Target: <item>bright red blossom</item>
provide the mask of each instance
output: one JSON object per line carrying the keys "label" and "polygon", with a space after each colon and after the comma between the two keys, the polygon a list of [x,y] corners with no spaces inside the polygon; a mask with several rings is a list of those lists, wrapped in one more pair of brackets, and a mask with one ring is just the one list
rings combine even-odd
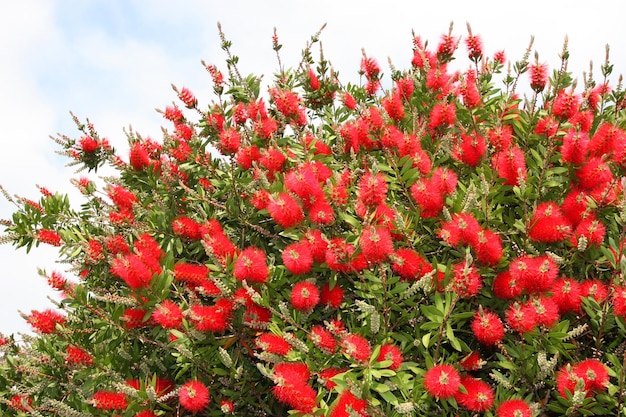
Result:
{"label": "bright red blossom", "polygon": [[190,380],[183,385],[180,390],[178,396],[180,404],[185,410],[195,413],[204,410],[207,406],[209,404],[210,398],[209,390],[202,382],[194,380]]}
{"label": "bright red blossom", "polygon": [[125,394],[117,392],[107,391],[96,391],[90,401],[93,406],[98,409],[105,410],[124,410],[127,408],[128,404]]}
{"label": "bright red blossom", "polygon": [[302,311],[310,311],[319,303],[320,299],[319,291],[315,284],[309,281],[302,281],[295,284],[291,293],[291,303],[295,309]]}
{"label": "bright red blossom", "polygon": [[447,399],[453,397],[458,393],[461,381],[461,378],[457,370],[453,366],[446,364],[439,365],[436,365],[428,370],[424,376],[424,386],[426,390],[432,397],[440,399]]}
{"label": "bright red blossom", "polygon": [[465,388],[465,392],[458,391],[454,397],[460,405],[470,411],[477,412],[483,412],[492,408],[495,394],[492,388],[486,383],[478,379],[468,376],[461,377],[461,384]]}

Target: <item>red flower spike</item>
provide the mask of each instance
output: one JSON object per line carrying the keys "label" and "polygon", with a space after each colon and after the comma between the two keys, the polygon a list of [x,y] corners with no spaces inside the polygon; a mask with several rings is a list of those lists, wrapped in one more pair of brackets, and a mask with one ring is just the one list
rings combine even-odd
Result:
{"label": "red flower spike", "polygon": [[521,334],[527,333],[533,330],[537,324],[537,315],[534,309],[526,307],[517,302],[510,304],[505,313],[505,323],[514,330]]}
{"label": "red flower spike", "polygon": [[326,387],[326,389],[331,390],[338,385],[331,379],[338,375],[347,371],[348,370],[334,367],[330,367],[323,370],[319,372],[318,376],[319,381]]}
{"label": "red flower spike", "polygon": [[476,241],[473,246],[476,256],[476,260],[480,263],[494,267],[499,263],[503,256],[503,246],[502,241],[499,235],[492,231],[487,229],[483,229],[478,232]]}
{"label": "red flower spike", "polygon": [[369,359],[371,355],[372,351],[370,344],[364,337],[357,334],[348,334],[343,337],[340,343],[341,348],[343,353],[351,357],[355,360],[360,363],[366,363]]}
{"label": "red flower spike", "polygon": [[151,161],[149,153],[145,146],[143,142],[135,142],[131,147],[129,154],[129,161],[131,166],[137,171],[141,171],[150,165]]}
{"label": "red flower spike", "polygon": [[93,359],[92,355],[87,352],[83,349],[77,346],[73,345],[69,345],[66,349],[66,363],[76,365],[91,366],[93,363]]}
{"label": "red flower spike", "polygon": [[379,355],[377,359],[378,362],[390,360],[392,361],[391,366],[390,364],[389,369],[396,371],[402,364],[404,359],[400,348],[393,344],[388,343],[381,346]]}
{"label": "red flower spike", "polygon": [[314,309],[317,304],[319,303],[320,299],[319,291],[315,284],[309,281],[302,281],[295,284],[291,292],[291,305],[297,310],[305,312],[309,312]]}
{"label": "red flower spike", "polygon": [[222,152],[226,154],[236,154],[240,147],[241,143],[241,138],[239,133],[236,129],[230,128],[222,131],[219,135],[220,142],[219,147]]}
{"label": "red flower spike", "polygon": [[602,281],[595,279],[589,279],[581,282],[580,287],[581,296],[586,297],[593,297],[598,304],[603,303],[607,298],[609,294],[609,291],[607,287]]}
{"label": "red flower spike", "polygon": [[189,89],[185,87],[184,86],[178,94],[179,99],[184,103],[186,107],[191,109],[192,108],[196,107],[197,103],[197,99]]}
{"label": "red flower spike", "polygon": [[497,408],[495,414],[498,417],[532,417],[533,413],[531,408],[529,404],[525,401],[521,399],[510,399],[502,402]]}
{"label": "red flower spike", "polygon": [[475,314],[470,326],[474,335],[479,342],[485,345],[490,346],[496,345],[501,342],[504,336],[504,327],[500,318],[494,313],[481,308]]}
{"label": "red flower spike", "polygon": [[43,334],[50,334],[55,332],[57,324],[62,325],[65,323],[66,319],[62,314],[50,309],[42,311],[33,310],[30,315],[26,317],[27,321],[36,332]]}
{"label": "red flower spike", "polygon": [[495,295],[499,298],[506,300],[510,300],[515,298],[521,295],[524,289],[520,283],[520,281],[515,277],[507,270],[500,273],[494,278],[493,283],[493,291]]}
{"label": "red flower spike", "polygon": [[514,186],[520,185],[521,181],[525,181],[527,175],[525,158],[522,149],[516,146],[511,146],[506,150],[492,154],[492,165],[494,166],[499,177],[505,179],[504,184]]}
{"label": "red flower spike", "polygon": [[211,306],[199,305],[192,305],[190,311],[190,316],[195,328],[200,331],[217,333],[225,331],[228,327],[233,306],[231,302],[225,299],[218,299],[215,304]]}
{"label": "red flower spike", "polygon": [[463,298],[469,298],[477,295],[482,287],[482,278],[476,268],[472,265],[468,265],[463,261],[453,265],[453,270],[451,280],[449,284],[449,290],[456,293]]}
{"label": "red flower spike", "polygon": [[152,320],[163,328],[170,329],[177,329],[181,327],[183,318],[183,312],[179,305],[169,300],[164,300],[156,307],[151,316]]}
{"label": "red flower spike", "polygon": [[282,255],[283,264],[292,274],[301,275],[310,272],[313,264],[313,256],[311,250],[311,246],[306,240],[301,242],[296,242],[289,245],[283,250]]}
{"label": "red flower spike", "polygon": [[233,274],[236,279],[240,281],[246,280],[252,282],[256,282],[263,283],[269,278],[269,269],[267,265],[266,254],[261,249],[254,247],[248,247],[240,253],[235,263]]}
{"label": "red flower spike", "polygon": [[556,377],[556,388],[559,393],[563,398],[567,398],[567,394],[572,395],[576,389],[578,382],[583,379],[574,374],[572,367],[569,364],[564,366],[557,372]]}
{"label": "red flower spike", "polygon": [[183,385],[180,390],[178,396],[180,404],[185,410],[195,413],[202,411],[207,407],[210,401],[210,396],[208,388],[203,383],[194,380],[190,380]]}
{"label": "red flower spike", "polygon": [[408,248],[400,248],[393,253],[390,257],[392,261],[392,270],[404,279],[411,280],[417,280],[429,273],[433,270],[432,266],[419,254],[413,250]]}
{"label": "red flower spike", "polygon": [[607,389],[609,382],[609,376],[607,367],[603,363],[596,359],[586,359],[573,366],[572,371],[578,377],[583,379],[585,386],[585,390],[592,391],[603,391]]}
{"label": "red flower spike", "polygon": [[36,237],[40,242],[48,244],[54,246],[61,246],[62,242],[61,236],[55,231],[47,229],[41,229],[36,232]]}
{"label": "red flower spike", "polygon": [[570,240],[570,241],[575,247],[582,236],[587,240],[587,247],[593,246],[597,247],[603,244],[606,232],[605,226],[593,215],[589,215],[578,224]]}
{"label": "red flower spike", "polygon": [[385,261],[393,252],[393,245],[391,233],[388,228],[379,228],[372,226],[370,226],[363,229],[359,241],[362,253],[367,261],[372,264],[376,264]]}
{"label": "red flower spike", "polygon": [[172,222],[172,229],[175,234],[193,240],[197,240],[201,239],[201,225],[194,220],[186,216],[180,216],[175,218]]}
{"label": "red flower spike", "polygon": [[326,353],[331,354],[336,351],[337,344],[333,334],[320,325],[316,325],[311,328],[311,331],[309,337],[312,342],[321,350]]}
{"label": "red flower spike", "polygon": [[370,172],[366,172],[359,180],[357,187],[357,199],[368,208],[375,208],[385,201],[388,189],[387,182],[384,175],[381,173],[373,174]]}
{"label": "red flower spike", "polygon": [[570,235],[572,231],[572,226],[568,219],[564,216],[563,212],[557,204],[553,202],[542,202],[536,208],[530,221],[528,229],[528,236],[533,240],[546,243],[560,242],[566,240]]}
{"label": "red flower spike", "polygon": [[344,390],[339,395],[337,404],[333,408],[328,417],[352,417],[356,416],[363,417],[367,417],[370,415],[367,413],[368,401],[363,399],[358,399],[350,390]]}
{"label": "red flower spike", "polygon": [[559,314],[559,308],[555,301],[550,297],[544,295],[532,298],[527,302],[523,308],[534,312],[537,324],[545,326],[547,328],[552,328],[558,321],[560,317]]}
{"label": "red flower spike", "polygon": [[461,137],[453,147],[452,152],[452,157],[456,160],[462,162],[471,167],[476,167],[480,162],[486,151],[486,141],[483,136],[474,133],[472,134],[461,134]]}
{"label": "red flower spike", "polygon": [[587,134],[583,132],[570,129],[563,138],[563,142],[560,149],[563,162],[575,165],[581,165],[586,161],[589,144],[589,138]]}
{"label": "red flower spike", "polygon": [[459,404],[466,409],[473,412],[483,412],[492,408],[495,395],[493,389],[486,383],[478,379],[468,376],[461,377],[461,384],[465,389],[466,392],[458,391],[454,397]]}
{"label": "red flower spike", "polygon": [[483,359],[482,360],[478,351],[472,351],[471,353],[462,358],[459,364],[464,370],[469,371],[473,371],[481,369],[486,363]]}
{"label": "red flower spike", "polygon": [[124,410],[128,407],[128,403],[125,394],[116,392],[108,391],[98,391],[94,393],[94,394],[90,401],[90,402],[95,408],[103,410]]}
{"label": "red flower spike", "polygon": [[543,63],[537,63],[535,64],[530,64],[529,69],[529,74],[531,81],[530,85],[533,90],[538,93],[544,90],[548,81],[548,68],[547,64]]}
{"label": "red flower spike", "polygon": [[292,350],[292,346],[282,337],[278,335],[271,333],[263,333],[256,337],[256,346],[266,352],[274,354],[281,356],[285,356]]}
{"label": "red flower spike", "polygon": [[424,387],[430,396],[439,399],[449,399],[456,395],[459,391],[461,380],[459,373],[453,366],[446,364],[439,365],[436,365],[425,372],[424,379]]}
{"label": "red flower spike", "polygon": [[270,197],[270,200],[267,206],[267,210],[274,221],[281,226],[286,229],[299,225],[304,219],[304,214],[302,209],[298,203],[289,193],[284,192],[275,197]]}
{"label": "red flower spike", "polygon": [[349,93],[348,92],[344,92],[342,96],[342,100],[344,104],[347,108],[351,110],[355,110],[356,109],[357,103],[353,96]]}
{"label": "red flower spike", "polygon": [[343,301],[344,291],[338,284],[335,284],[331,290],[329,283],[325,283],[322,287],[320,295],[320,303],[325,306],[329,308],[339,308],[339,307]]}

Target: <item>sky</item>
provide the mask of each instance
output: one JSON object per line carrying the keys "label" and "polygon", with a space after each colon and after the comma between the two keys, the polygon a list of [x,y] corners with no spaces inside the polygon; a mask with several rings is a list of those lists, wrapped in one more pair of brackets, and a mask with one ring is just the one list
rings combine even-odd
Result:
{"label": "sky", "polygon": [[[88,117],[102,136],[107,138],[126,158],[127,143],[122,129],[131,126],[143,136],[159,139],[163,117],[155,111],[177,100],[170,84],[191,89],[202,105],[210,104],[212,84],[200,61],[226,68],[216,25],[220,22],[243,74],[263,74],[268,80],[278,67],[271,39],[275,27],[282,45],[281,60],[285,66],[297,66],[307,41],[325,24],[321,37],[325,57],[332,62],[342,82],[357,82],[362,49],[385,69],[389,58],[397,68],[408,68],[412,55],[412,30],[434,47],[453,21],[455,35],[467,35],[466,22],[483,39],[485,55],[504,50],[509,61],[520,60],[532,36],[536,39],[532,50],[552,68],[559,66],[559,55],[566,35],[569,39],[570,69],[582,85],[582,74],[593,60],[596,79],[605,58],[605,45],[610,44],[615,84],[619,74],[626,71],[626,39],[614,1],[595,1],[593,11],[568,0],[510,2],[494,1],[421,1],[319,0],[304,3],[291,0],[248,1],[152,0],[25,0],[0,3],[0,144],[0,185],[10,194],[38,200],[38,185],[69,195],[76,205],[82,201],[69,180],[84,174],[64,165],[69,161],[55,153],[59,148],[49,137],[58,133],[79,137],[69,113],[73,112],[82,120]],[[27,254],[7,244],[0,247],[0,333],[31,332],[19,313],[53,307],[48,297],[56,297],[37,272],[38,268],[64,273],[64,265],[56,263],[56,249],[42,246]],[[0,219],[10,219],[15,207],[0,196]]]}

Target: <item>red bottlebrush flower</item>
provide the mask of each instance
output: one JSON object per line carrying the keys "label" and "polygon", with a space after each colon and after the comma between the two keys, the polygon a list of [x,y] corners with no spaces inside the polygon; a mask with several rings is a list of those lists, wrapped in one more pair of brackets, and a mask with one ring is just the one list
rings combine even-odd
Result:
{"label": "red bottlebrush flower", "polygon": [[473,371],[481,369],[486,363],[483,359],[482,360],[478,351],[473,351],[460,360],[459,364],[464,370],[469,371]]}
{"label": "red bottlebrush flower", "polygon": [[537,315],[534,309],[529,308],[515,301],[514,303],[510,304],[505,313],[505,321],[509,327],[521,334],[527,333],[533,330],[537,324]]}
{"label": "red bottlebrush flower", "polygon": [[505,179],[504,185],[516,186],[526,179],[526,164],[523,151],[517,146],[512,146],[505,150],[495,153],[492,157],[492,165],[494,166],[499,177]]}
{"label": "red bottlebrush flower", "polygon": [[175,234],[181,236],[185,237],[192,240],[197,240],[201,239],[201,225],[194,220],[186,216],[180,216],[175,218],[172,222],[172,229]]}
{"label": "red bottlebrush flower", "polygon": [[54,246],[61,246],[62,242],[61,236],[55,231],[47,229],[41,229],[36,232],[36,237],[40,242],[48,244]]}
{"label": "red bottlebrush flower", "polygon": [[283,264],[292,274],[299,275],[309,273],[313,264],[313,257],[310,245],[307,241],[302,241],[300,242],[296,242],[289,245],[283,250],[282,255]]}
{"label": "red bottlebrush flower", "polygon": [[349,109],[351,110],[355,110],[357,105],[357,103],[353,96],[349,93],[348,92],[344,92],[342,96],[342,101],[345,106]]}
{"label": "red bottlebrush flower", "polygon": [[444,200],[445,194],[433,178],[422,178],[413,184],[410,188],[411,195],[420,208],[420,215],[425,218],[430,218],[437,217],[443,208],[445,202]]}
{"label": "red bottlebrush flower", "polygon": [[589,144],[589,138],[586,133],[572,129],[569,129],[564,138],[560,150],[563,162],[575,165],[581,165],[586,161]]}
{"label": "red bottlebrush flower", "polygon": [[359,241],[363,255],[368,262],[375,264],[385,261],[393,252],[393,244],[391,234],[388,228],[379,228],[372,226],[370,226],[363,229]]}
{"label": "red bottlebrush flower", "polygon": [[288,121],[292,121],[301,126],[306,125],[306,117],[300,105],[301,99],[296,93],[288,90],[280,90],[273,88],[269,90],[269,92],[275,104],[277,109]]}
{"label": "red bottlebrush flower", "polygon": [[66,349],[66,363],[77,365],[91,366],[93,363],[93,357],[87,352],[83,349],[77,346],[73,345],[69,345]]}
{"label": "red bottlebrush flower", "polygon": [[503,401],[496,410],[496,417],[532,417],[533,413],[531,408],[529,404],[525,401],[521,399],[511,399]]}
{"label": "red bottlebrush flower", "polygon": [[494,393],[492,388],[486,383],[478,379],[468,376],[463,376],[461,379],[461,384],[465,389],[466,392],[458,391],[454,397],[457,402],[463,407],[470,411],[477,412],[483,412],[492,408],[494,399]]}
{"label": "red bottlebrush flower", "polygon": [[283,192],[275,197],[270,197],[270,200],[267,206],[267,210],[276,223],[286,229],[299,225],[304,219],[304,214],[302,209],[296,200],[288,193]]}
{"label": "red bottlebrush flower", "polygon": [[556,97],[553,102],[552,106],[552,112],[555,116],[566,120],[570,118],[575,115],[578,111],[580,106],[580,96],[575,94],[574,94],[573,89],[568,92],[561,90]]}
{"label": "red bottlebrush flower", "polygon": [[313,91],[317,91],[320,87],[320,82],[317,76],[311,67],[310,69],[309,67],[308,74],[309,86]]}
{"label": "red bottlebrush flower", "polygon": [[377,359],[378,362],[386,361],[388,360],[392,361],[391,365],[388,367],[392,370],[396,371],[402,364],[404,359],[401,350],[397,346],[393,344],[388,343],[381,346],[379,355]]}
{"label": "red bottlebrush flower", "polygon": [[256,346],[266,352],[282,356],[285,356],[291,351],[292,347],[284,338],[278,335],[271,333],[263,333],[256,338]]}
{"label": "red bottlebrush flower", "polygon": [[511,126],[507,125],[500,125],[502,126],[497,126],[492,129],[488,130],[487,134],[489,141],[494,147],[498,152],[504,151],[511,147],[513,143],[513,132]]}
{"label": "red bottlebrush flower", "polygon": [[239,133],[235,128],[230,128],[222,131],[219,135],[220,142],[219,147],[222,152],[228,154],[236,154],[240,147],[241,143],[241,138]]}
{"label": "red bottlebrush flower", "polygon": [[480,104],[481,100],[480,93],[476,84],[476,72],[472,69],[467,71],[465,81],[461,91],[463,99],[463,102],[467,108],[472,108],[476,107]]}
{"label": "red bottlebrush flower", "polygon": [[306,364],[293,362],[283,362],[276,365],[274,369],[274,380],[276,384],[272,390],[277,399],[281,402],[288,405],[294,409],[303,413],[310,413],[315,407],[317,394],[307,382],[310,377],[310,372]]}
{"label": "red bottlebrush flower", "polygon": [[542,295],[530,299],[523,308],[533,311],[535,314],[537,324],[542,325],[548,328],[552,328],[560,318],[558,305],[556,303],[552,298]]}
{"label": "red bottlebrush flower", "polygon": [[222,400],[221,403],[220,410],[225,414],[232,414],[234,411],[234,405],[232,401]]}
{"label": "red bottlebrush flower", "polygon": [[400,248],[391,255],[392,265],[392,270],[404,279],[411,280],[416,280],[433,271],[432,266],[419,254],[413,250],[408,248]]}
{"label": "red bottlebrush flower", "polygon": [[266,209],[269,203],[270,199],[270,195],[266,190],[260,189],[252,195],[251,202],[254,207],[258,210],[261,210]]}
{"label": "red bottlebrush flower", "polygon": [[108,196],[119,209],[123,209],[131,211],[134,205],[137,201],[137,197],[130,191],[123,187],[118,185],[113,185],[108,188],[107,193]]}
{"label": "red bottlebrush flower", "polygon": [[606,122],[602,122],[593,135],[589,144],[589,151],[591,156],[597,157],[608,156],[612,154],[623,154],[624,141],[626,140],[626,132],[613,124]]}
{"label": "red bottlebrush flower", "polygon": [[355,416],[364,417],[370,416],[367,412],[368,403],[367,400],[359,399],[349,390],[344,390],[339,394],[338,401],[331,411],[328,417],[351,417]]}
{"label": "red bottlebrush flower", "polygon": [[582,166],[576,171],[576,175],[579,181],[580,186],[584,189],[591,190],[608,185],[612,182],[614,178],[612,173],[608,164],[598,157],[592,157]]}
{"label": "red bottlebrush flower", "polygon": [[583,281],[580,285],[581,296],[586,297],[593,297],[596,301],[599,304],[603,303],[609,295],[609,291],[606,285],[602,281],[595,279],[591,280],[587,280]]}
{"label": "red bottlebrush flower", "polygon": [[473,215],[466,213],[454,213],[451,220],[443,224],[438,235],[445,242],[451,246],[456,247],[463,245],[469,245],[474,246],[478,245],[478,233],[482,230],[478,222]]}
{"label": "red bottlebrush flower", "polygon": [[66,322],[66,317],[51,309],[46,309],[48,310],[40,311],[32,310],[30,315],[27,317],[27,321],[36,332],[44,334],[50,334],[54,332],[57,324],[62,325]]}
{"label": "red bottlebrush flower", "polygon": [[501,51],[497,51],[494,55],[493,60],[501,65],[503,65],[506,61],[506,56],[503,50],[499,50]]}
{"label": "red bottlebrush flower", "polygon": [[312,342],[320,349],[324,352],[330,354],[334,353],[336,349],[337,344],[333,334],[320,325],[316,325],[311,328],[311,331],[309,337]]}
{"label": "red bottlebrush flower", "polygon": [[357,199],[368,208],[375,208],[385,201],[388,189],[387,182],[384,175],[380,173],[373,174],[368,171],[359,179],[357,187]]}
{"label": "red bottlebrush flower", "polygon": [[267,265],[266,254],[261,249],[254,247],[248,247],[240,253],[235,263],[233,273],[234,277],[240,281],[247,280],[247,281],[263,283],[269,278],[269,269]]}
{"label": "red bottlebrush flower", "polygon": [[206,281],[209,276],[209,267],[205,265],[189,264],[191,263],[182,262],[181,263],[174,265],[174,276],[178,281],[188,282],[192,284],[201,284]]}
{"label": "red bottlebrush flower", "polygon": [[305,135],[305,141],[307,150],[312,151],[316,155],[331,155],[332,151],[330,147],[325,143],[323,142],[321,138],[317,138],[310,134]]}
{"label": "red bottlebrush flower", "polygon": [[226,330],[228,326],[232,309],[232,303],[225,299],[218,299],[214,306],[194,305],[191,308],[191,314],[190,316],[196,329],[203,332],[222,332]]}
{"label": "red bottlebrush flower", "polygon": [[456,106],[452,103],[438,103],[433,106],[429,119],[428,128],[433,130],[439,127],[444,127],[453,126],[456,121]]}
{"label": "red bottlebrush flower", "polygon": [[453,397],[459,392],[459,388],[461,384],[461,378],[458,371],[452,365],[446,364],[439,364],[441,365],[436,365],[425,372],[424,379],[424,386],[429,395],[438,399],[448,399]]}
{"label": "red bottlebrush flower", "polygon": [[266,329],[270,320],[272,315],[271,311],[263,307],[250,302],[246,304],[246,308],[243,315],[243,322],[245,325],[254,329]]}
{"label": "red bottlebrush flower", "polygon": [[582,220],[590,214],[592,209],[589,200],[588,201],[589,196],[585,191],[577,189],[573,189],[566,196],[561,206],[562,211],[569,221],[575,226],[579,224]]}
{"label": "red bottlebrush flower", "polygon": [[59,272],[53,271],[47,278],[48,284],[53,288],[57,290],[62,290],[66,287],[67,282],[66,278],[62,276]]}
{"label": "red bottlebrush flower", "polygon": [[238,102],[233,108],[233,119],[235,123],[239,125],[244,124],[249,117],[246,106],[247,105],[242,102]]}
{"label": "red bottlebrush flower", "polygon": [[355,360],[360,363],[366,363],[369,359],[371,355],[372,351],[370,344],[364,337],[357,334],[348,334],[343,337],[340,343],[341,348],[343,353],[351,357]]}
{"label": "red bottlebrush flower", "polygon": [[382,98],[382,104],[389,117],[395,121],[400,122],[404,118],[405,114],[404,105],[401,96],[399,92],[395,92],[388,97]]}
{"label": "red bottlebrush flower", "polygon": [[127,329],[131,329],[138,328],[146,326],[151,323],[147,320],[144,320],[147,314],[147,310],[139,308],[134,308],[130,307],[126,308],[124,314],[120,318],[124,325]]}
{"label": "red bottlebrush flower", "polygon": [[99,145],[98,141],[91,137],[87,136],[83,137],[79,140],[79,145],[81,149],[84,153],[93,153],[98,150],[99,146]]}
{"label": "red bottlebrush flower", "polygon": [[609,376],[607,367],[603,363],[596,359],[586,359],[573,366],[572,371],[577,377],[582,378],[585,384],[585,390],[590,391],[605,391],[609,383]]}
{"label": "red bottlebrush flower", "polygon": [[587,242],[587,247],[593,246],[598,247],[603,243],[606,232],[605,226],[597,219],[593,215],[589,215],[588,217],[582,220],[577,226],[571,238],[571,243],[576,246],[581,237],[585,238]]}
{"label": "red bottlebrush flower", "polygon": [[295,284],[291,292],[291,303],[295,309],[305,312],[309,312],[319,303],[320,299],[319,291],[315,284],[309,281],[302,281]]}
{"label": "red bottlebrush flower", "polygon": [[559,127],[559,123],[551,116],[547,116],[539,119],[535,127],[534,133],[544,135],[549,138],[553,137],[557,132]]}
{"label": "red bottlebrush flower", "polygon": [[519,279],[514,276],[507,270],[500,273],[494,278],[493,283],[493,288],[494,294],[498,297],[502,299],[508,300],[512,299],[521,295],[524,289],[520,283]]}
{"label": "red bottlebrush flower", "polygon": [[479,60],[482,56],[483,52],[482,53],[483,47],[481,38],[477,35],[472,35],[471,33],[465,40],[466,45],[468,50],[468,56],[471,60],[475,61]]}
{"label": "red bottlebrush flower", "polygon": [[328,225],[332,224],[335,220],[335,214],[333,209],[327,200],[323,199],[314,203],[309,210],[309,217],[311,221],[316,224],[323,225]]}
{"label": "red bottlebrush flower", "polygon": [[329,243],[325,255],[325,262],[331,270],[346,272],[351,271],[350,262],[353,261],[355,249],[353,245],[348,243],[342,238],[333,238]]}
{"label": "red bottlebrush flower", "polygon": [[452,150],[452,157],[456,160],[462,162],[471,167],[476,167],[486,152],[486,140],[481,135],[474,133],[469,135],[465,134],[461,134],[461,138],[456,143]]}
{"label": "red bottlebrush flower", "polygon": [[567,364],[558,371],[556,375],[556,388],[559,393],[563,398],[567,398],[569,392],[569,395],[572,395],[576,389],[578,382],[582,379],[573,372],[571,365]]}
{"label": "red bottlebrush flower", "polygon": [[343,301],[344,291],[338,284],[335,284],[331,290],[329,283],[325,283],[322,287],[320,297],[320,302],[321,304],[330,308],[339,308],[339,307]]}
{"label": "red bottlebrush flower", "polygon": [[331,390],[338,385],[331,379],[334,377],[347,371],[348,370],[334,367],[330,367],[323,370],[319,372],[318,376],[318,380],[323,383],[327,390]]}
{"label": "red bottlebrush flower", "polygon": [[197,99],[189,89],[185,87],[183,87],[179,93],[178,91],[178,96],[180,100],[184,103],[186,107],[191,109],[197,106]]}
{"label": "red bottlebrush flower", "polygon": [[415,87],[414,82],[412,78],[408,76],[396,80],[396,87],[397,91],[400,95],[403,100],[408,101],[413,93]]}
{"label": "red bottlebrush flower", "polygon": [[468,298],[477,295],[482,286],[482,278],[476,268],[472,265],[468,265],[463,261],[462,261],[453,265],[453,270],[451,280],[449,284],[449,290],[456,293],[463,298]]}
{"label": "red bottlebrush flower", "polygon": [[158,305],[152,313],[151,317],[154,322],[167,329],[177,329],[182,325],[183,313],[179,305],[169,300],[164,300]]}
{"label": "red bottlebrush flower", "polygon": [[626,317],[626,287],[617,285],[613,285],[611,294],[613,310],[614,314],[622,317]]}
{"label": "red bottlebrush flower", "polygon": [[105,245],[108,252],[112,255],[123,254],[127,254],[130,252],[130,248],[125,240],[122,236],[118,235],[114,235],[112,236],[107,236],[105,240]]}
{"label": "red bottlebrush flower", "polygon": [[526,256],[521,256],[513,260],[509,266],[509,271],[511,275],[524,290],[531,294],[538,294],[546,292],[550,289],[558,275],[558,266],[551,258],[546,255],[536,257]]}
{"label": "red bottlebrush flower", "polygon": [[129,154],[129,160],[130,164],[135,170],[140,171],[149,166],[151,162],[149,153],[145,146],[143,142],[135,142],[131,147]]}
{"label": "red bottlebrush flower", "polygon": [[180,123],[175,125],[175,133],[176,137],[184,141],[190,141],[192,137],[194,132],[192,126],[191,128],[188,124]]}
{"label": "red bottlebrush flower", "polygon": [[134,417],[158,417],[150,410],[142,410],[134,415]]}
{"label": "red bottlebrush flower", "polygon": [[572,231],[572,227],[570,222],[564,215],[559,206],[553,202],[542,202],[537,207],[534,212],[529,224],[528,233],[529,238],[536,241],[546,243],[559,242],[568,238]]}
{"label": "red bottlebrush flower", "polygon": [[377,78],[380,72],[380,67],[377,61],[373,58],[364,56],[361,61],[361,65],[360,67],[361,71],[365,74],[366,78],[369,80]]}
{"label": "red bottlebrush flower", "polygon": [[325,262],[326,252],[328,244],[324,237],[323,238],[322,232],[317,229],[312,229],[307,231],[303,237],[303,241],[307,241],[309,245],[314,262],[319,264]]}
{"label": "red bottlebrush flower", "polygon": [[190,380],[182,386],[178,394],[180,405],[186,410],[195,413],[204,410],[208,405],[210,401],[210,396],[208,388],[200,381]]}
{"label": "red bottlebrush flower", "polygon": [[471,324],[471,328],[474,335],[479,342],[485,345],[490,346],[496,345],[501,342],[504,336],[504,327],[500,318],[494,313],[490,311],[484,310],[481,308],[475,314]]}
{"label": "red bottlebrush flower", "polygon": [[483,229],[478,232],[476,241],[473,247],[476,254],[476,260],[480,263],[494,267],[499,263],[503,256],[503,246],[502,241],[499,235],[492,231],[487,229]]}
{"label": "red bottlebrush flower", "polygon": [[270,139],[278,129],[278,124],[275,119],[270,117],[266,117],[255,123],[254,128],[255,133],[261,137],[265,139]]}
{"label": "red bottlebrush flower", "polygon": [[[90,239],[87,244],[88,245],[85,251],[86,252],[87,260],[91,263],[97,263],[104,259],[103,248],[102,244],[98,241],[94,239]],[[127,253],[130,249],[126,245]]]}
{"label": "red bottlebrush flower", "polygon": [[11,408],[18,411],[27,412],[32,405],[32,398],[22,395],[16,395],[18,394],[12,396],[7,405]]}
{"label": "red bottlebrush flower", "polygon": [[447,67],[445,64],[439,65],[432,66],[429,70],[426,77],[426,87],[433,91],[438,91],[444,92],[448,91],[449,87],[450,80],[450,76],[447,72]]}
{"label": "red bottlebrush flower", "polygon": [[534,63],[536,64],[530,64],[529,69],[529,74],[531,82],[530,85],[533,90],[538,93],[544,90],[548,81],[548,68],[547,64]]}
{"label": "red bottlebrush flower", "polygon": [[98,391],[94,393],[94,394],[90,401],[90,402],[95,408],[103,410],[124,410],[128,407],[128,403],[125,394],[116,392],[108,391]]}
{"label": "red bottlebrush flower", "polygon": [[180,109],[179,109],[175,106],[167,106],[163,114],[166,119],[171,121],[175,123],[175,124],[180,123],[184,120],[184,117]]}
{"label": "red bottlebrush flower", "polygon": [[116,258],[112,261],[110,271],[113,275],[117,276],[123,280],[130,288],[135,289],[144,288],[148,287],[153,277],[154,273],[143,261],[139,255],[133,254],[129,254],[125,256]]}

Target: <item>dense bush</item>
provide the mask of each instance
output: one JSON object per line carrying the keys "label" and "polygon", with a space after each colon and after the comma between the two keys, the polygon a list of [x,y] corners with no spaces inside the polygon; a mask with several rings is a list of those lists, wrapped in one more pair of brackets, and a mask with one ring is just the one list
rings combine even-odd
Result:
{"label": "dense bush", "polygon": [[[362,416],[435,415],[520,417],[544,415],[616,415],[623,412],[626,297],[624,238],[626,219],[623,182],[626,159],[625,105],[623,85],[611,86],[608,56],[598,81],[589,73],[576,83],[567,67],[567,43],[553,72],[528,50],[518,62],[509,62],[502,51],[488,57],[470,29],[465,38],[448,32],[433,49],[418,36],[407,48],[407,70],[390,65],[386,78],[376,60],[363,52],[359,85],[341,83],[313,35],[297,67],[285,68],[278,59],[278,71],[267,87],[257,75],[240,75],[229,41],[222,34],[221,43],[227,57],[224,71],[206,64],[214,89],[213,101],[205,103],[186,88],[173,88],[180,101],[161,111],[167,123],[161,142],[127,131],[130,153],[120,156],[92,124],[75,118],[79,136],[55,138],[74,166],[90,175],[72,180],[86,198],[77,208],[62,194],[43,189],[37,201],[4,193],[17,207],[12,219],[5,221],[5,241],[27,250],[40,243],[59,246],[62,271],[40,272],[63,297],[55,308],[25,315],[38,336],[0,338],[0,411],[3,415],[68,416],[288,415]],[[95,174],[102,167],[115,174],[98,179]],[[281,46],[275,34],[272,47],[278,55]],[[464,54],[465,65],[453,60]]]}

